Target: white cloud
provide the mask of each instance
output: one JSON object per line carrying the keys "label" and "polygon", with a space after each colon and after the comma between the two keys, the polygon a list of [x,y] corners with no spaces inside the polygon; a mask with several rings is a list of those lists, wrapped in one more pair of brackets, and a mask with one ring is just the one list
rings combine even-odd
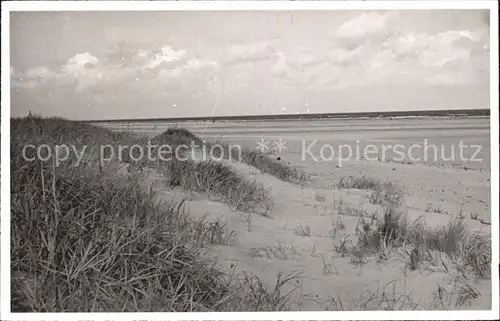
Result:
{"label": "white cloud", "polygon": [[149,59],[151,59],[153,55],[153,53],[149,51],[142,49],[141,49],[133,56],[132,60],[135,64],[146,65],[148,64]]}
{"label": "white cloud", "polygon": [[233,45],[229,47],[228,51],[229,57],[228,61],[231,63],[243,63],[254,62],[262,60],[267,60],[271,58],[274,52],[271,46],[267,41],[261,41],[256,43],[250,44],[245,44]]}
{"label": "white cloud", "polygon": [[471,52],[474,47],[484,45],[474,45],[484,37],[480,34],[469,31],[464,31],[458,30],[456,31],[447,31],[433,35],[429,35],[425,33],[410,33],[406,35],[398,37],[392,37],[382,44],[383,50],[389,50],[401,58],[412,57],[416,58],[421,65],[427,67],[443,67],[446,63],[458,60],[465,62],[470,58]]}
{"label": "white cloud", "polygon": [[305,67],[312,66],[324,62],[325,58],[320,54],[316,53],[304,52],[300,52],[302,53],[298,53],[295,59],[295,63],[303,68]]}
{"label": "white cloud", "polygon": [[34,88],[36,87],[38,83],[36,81],[32,80],[16,79],[12,79],[11,84],[12,87],[17,88]]}
{"label": "white cloud", "polygon": [[65,66],[66,69],[70,70],[74,70],[78,71],[84,68],[88,68],[89,69],[94,67],[99,64],[99,59],[90,54],[91,53],[85,52],[87,53],[79,53],[77,54],[73,57],[68,60]]}
{"label": "white cloud", "polygon": [[188,60],[184,68],[190,70],[198,70],[209,67],[218,67],[218,62],[213,60],[211,61],[205,61],[194,58]]}
{"label": "white cloud", "polygon": [[58,83],[65,85],[70,84],[74,85],[76,91],[81,91],[87,88],[98,84],[103,77],[99,59],[87,52],[85,53],[79,53],[69,59],[65,65],[63,65],[57,73],[56,79]]}
{"label": "white cloud", "polygon": [[41,85],[68,86],[74,87],[75,90],[80,91],[98,83],[101,79],[103,75],[100,66],[99,59],[88,53],[80,53],[68,59],[66,63],[54,71],[45,66],[39,66],[22,72],[11,69],[13,81],[12,87],[27,88],[34,88]]}
{"label": "white cloud", "polygon": [[[480,31],[453,30],[434,34],[420,33],[396,34],[386,38],[380,37],[372,41],[361,42],[354,46],[339,46],[338,42],[332,43],[332,49],[319,52],[279,52],[271,70],[271,74],[293,84],[317,90],[343,89],[352,87],[367,86],[378,83],[393,84],[445,86],[472,84],[483,81],[486,74],[484,64],[486,54],[488,49],[484,48],[487,35]],[[365,17],[360,21],[369,21],[373,20]]]}
{"label": "white cloud", "polygon": [[[114,59],[118,49],[114,48],[112,54],[108,54],[103,61],[94,56],[90,52],[79,53],[67,60],[65,64],[54,70],[41,66],[20,72],[11,67],[12,87],[32,88],[42,84],[57,86],[82,91],[93,88],[100,89],[118,84],[123,85],[130,85],[125,81],[130,80],[136,87],[148,80],[164,81],[168,78],[179,77],[188,73],[206,72],[218,66],[217,61],[200,59],[193,56],[189,57],[186,50],[177,50],[167,44],[156,53],[143,49],[138,50],[134,53],[128,52],[129,59]],[[128,47],[124,49],[130,51]]]}
{"label": "white cloud", "polygon": [[370,12],[371,13],[363,13],[348,21],[344,23],[338,28],[334,31],[334,35],[339,38],[361,38],[380,32],[386,28],[389,17],[389,13],[382,14]]}
{"label": "white cloud", "polygon": [[178,51],[174,49],[170,46],[164,46],[161,48],[161,52],[155,54],[150,60],[147,65],[148,68],[155,68],[162,64],[163,63],[170,63],[183,60],[184,59],[186,55],[186,51],[184,50],[178,50]]}
{"label": "white cloud", "polygon": [[289,70],[289,65],[287,61],[286,55],[282,52],[278,52],[277,54],[276,52],[277,60],[271,69],[271,74],[278,77],[282,77],[288,74]]}
{"label": "white cloud", "polygon": [[38,80],[42,81],[46,81],[54,77],[55,73],[45,66],[40,66],[28,70],[25,72],[24,77],[28,79]]}
{"label": "white cloud", "polygon": [[435,75],[431,75],[425,78],[425,82],[431,85],[440,86],[451,86],[467,84],[469,83],[469,81],[466,74],[459,72],[443,72]]}
{"label": "white cloud", "polygon": [[[202,58],[182,49],[167,45],[157,49],[125,46],[114,48],[108,59],[94,56],[90,53],[80,53],[69,59],[64,65],[52,70],[43,66],[20,72],[11,67],[12,87],[33,88],[37,86],[61,88],[82,91],[82,95],[101,97],[103,105],[108,99],[133,99],[156,103],[175,97],[178,109],[186,105],[180,98],[186,95],[185,102],[200,98],[206,99],[223,90],[225,99],[229,101],[246,95],[264,100],[268,97],[287,96],[273,99],[276,108],[281,108],[280,99],[296,102],[296,98],[321,92],[331,94],[332,90],[356,88],[380,84],[383,89],[390,84],[406,86],[453,86],[483,81],[484,74],[488,72],[487,45],[489,41],[487,33],[471,30],[452,30],[434,34],[421,32],[390,32],[387,27],[390,15],[375,13],[361,15],[345,23],[335,31],[338,38],[331,38],[302,47],[286,47],[287,43],[280,40],[227,46],[225,59],[218,61]],[[311,108],[302,106],[304,110]]]}
{"label": "white cloud", "polygon": [[343,65],[356,62],[358,57],[359,57],[363,50],[363,46],[360,46],[353,50],[346,50],[342,48],[338,49],[335,49],[329,52],[327,55],[330,61],[338,65]]}

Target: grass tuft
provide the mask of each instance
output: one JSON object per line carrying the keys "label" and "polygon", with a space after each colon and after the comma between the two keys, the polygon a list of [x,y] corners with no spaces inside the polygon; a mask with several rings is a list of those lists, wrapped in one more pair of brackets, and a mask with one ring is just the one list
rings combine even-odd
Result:
{"label": "grass tuft", "polygon": [[340,188],[349,189],[372,190],[377,190],[380,186],[380,181],[374,178],[363,176],[359,177],[353,176],[344,176],[339,179],[338,186]]}
{"label": "grass tuft", "polygon": [[243,161],[248,164],[258,169],[264,173],[267,173],[283,181],[301,185],[305,185],[309,180],[309,178],[307,174],[298,170],[297,168],[291,166],[272,159],[263,153],[255,151],[243,150]]}
{"label": "grass tuft", "polygon": [[303,225],[299,224],[295,229],[295,234],[299,236],[302,236],[307,237],[311,236],[311,230],[309,225]]}
{"label": "grass tuft", "polygon": [[165,165],[165,174],[171,187],[180,187],[186,190],[201,192],[213,196],[220,197],[229,204],[235,207],[236,210],[257,212],[263,215],[267,215],[272,208],[272,199],[270,195],[269,190],[254,181],[248,181],[232,171],[228,166],[218,162],[212,161],[205,162],[179,161],[172,160]]}
{"label": "grass tuft", "polygon": [[[445,254],[454,261],[456,266],[468,271],[480,279],[490,279],[491,249],[491,239],[486,235],[476,232],[470,233],[463,219],[455,218],[445,225],[437,228],[430,228],[420,219],[410,222],[403,214],[394,207],[386,207],[384,211],[382,220],[375,229],[365,231],[359,234],[357,247],[374,253],[378,253],[380,257],[387,257],[392,250],[398,248],[403,248],[402,252],[409,260],[410,270],[416,270],[423,263],[429,261],[435,261],[431,253],[433,251]],[[407,246],[414,249],[406,250]]]}

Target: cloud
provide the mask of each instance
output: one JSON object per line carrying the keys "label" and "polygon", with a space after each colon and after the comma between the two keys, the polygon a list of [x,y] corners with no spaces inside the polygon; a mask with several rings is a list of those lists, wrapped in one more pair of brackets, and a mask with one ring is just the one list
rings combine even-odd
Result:
{"label": "cloud", "polygon": [[[342,24],[333,32],[332,49],[326,51],[329,69],[337,69],[330,80],[323,79],[322,85],[331,84],[334,88],[349,86],[369,85],[375,82],[397,83],[402,82],[417,85],[437,85],[452,86],[456,84],[475,83],[488,75],[481,75],[476,70],[482,68],[479,61],[488,61],[484,55],[489,52],[489,36],[486,29],[454,29],[430,31],[400,30],[393,23],[395,19],[400,20],[401,16],[395,12],[380,13],[373,12],[360,14]],[[342,74],[342,80],[337,79],[338,73]],[[476,56],[483,57],[477,61]],[[456,80],[451,79],[456,76]]]}
{"label": "cloud", "polygon": [[137,53],[133,55],[132,60],[134,64],[142,65],[146,65],[147,64],[149,60],[153,58],[153,53],[150,51],[142,49],[140,49]]}
{"label": "cloud", "polygon": [[306,52],[299,52],[295,59],[294,63],[302,68],[303,68],[316,65],[321,63],[325,61],[325,57],[320,54],[316,53]]}
{"label": "cloud", "polygon": [[52,70],[45,66],[40,66],[29,69],[23,72],[19,71],[11,72],[12,82],[12,87],[25,88],[34,88],[38,86],[45,86],[50,85],[68,87],[73,87],[76,91],[80,91],[91,86],[97,84],[103,77],[100,60],[88,53],[79,53],[67,60],[67,62],[55,70]]}
{"label": "cloud", "polygon": [[320,53],[316,53],[303,50],[303,51],[294,52],[290,52],[286,53],[282,51],[277,52],[272,56],[274,60],[271,70],[272,75],[280,77],[294,73],[304,71],[308,69],[313,68],[318,65],[324,64],[328,59],[327,55]]}
{"label": "cloud", "polygon": [[102,80],[103,76],[102,66],[99,59],[87,52],[77,54],[69,59],[58,71],[56,77],[56,81],[61,85],[70,85],[74,86],[75,90],[80,91],[84,90],[89,87],[97,85]]}
{"label": "cloud", "polygon": [[133,59],[137,52],[139,48],[135,48],[135,47],[132,43],[121,41],[121,42],[114,44],[107,49],[102,60],[107,64],[112,65],[128,66],[134,63]]}
{"label": "cloud", "polygon": [[21,78],[22,79],[13,79],[11,82],[13,88],[34,88],[37,86],[37,82],[33,80],[25,80]]}
{"label": "cloud", "polygon": [[63,68],[68,71],[71,72],[80,72],[84,69],[92,69],[99,64],[99,59],[90,54],[91,53],[85,52],[87,53],[81,53],[77,54],[69,59],[66,64]]}
{"label": "cloud", "polygon": [[482,38],[479,34],[468,31],[457,30],[459,31],[447,31],[433,35],[429,35],[425,33],[412,33],[395,38],[391,38],[382,44],[382,49],[392,51],[399,59],[410,58],[415,58],[424,67],[443,67],[446,63],[458,60],[465,63],[470,57],[472,49]]}
{"label": "cloud", "polygon": [[[223,50],[225,54],[221,60],[215,61],[209,57],[196,55],[190,50],[169,45],[150,47],[141,43],[120,43],[110,47],[105,51],[94,50],[75,55],[55,69],[42,65],[23,71],[11,68],[12,87],[16,87],[26,94],[37,95],[48,102],[54,102],[57,98],[46,99],[46,92],[52,92],[52,98],[59,94],[57,102],[63,102],[69,99],[95,99],[90,103],[101,106],[112,104],[131,106],[139,104],[147,106],[171,106],[175,104],[181,114],[190,106],[211,105],[215,101],[222,106],[233,106],[246,103],[258,106],[266,113],[285,107],[292,112],[296,111],[290,106],[317,97],[342,97],[345,92],[360,92],[374,88],[379,91],[388,88],[409,88],[408,92],[425,87],[451,90],[453,86],[482,84],[488,81],[489,34],[486,30],[461,28],[457,30],[399,29],[392,28],[391,14],[381,13],[361,14],[342,24],[334,32],[334,37],[316,38],[295,43],[295,38],[271,38],[252,43],[240,43],[236,45],[217,43],[216,47],[207,48],[207,54]],[[226,107],[225,113],[232,113],[231,107]],[[311,100],[312,111],[317,109]]]}
{"label": "cloud", "polygon": [[228,62],[233,64],[240,63],[245,63],[256,62],[264,60],[269,60],[273,56],[274,52],[272,47],[269,42],[263,41],[251,44],[245,44],[233,45],[229,47],[228,52],[229,55]]}
{"label": "cloud", "polygon": [[48,68],[44,66],[40,66],[38,67],[29,69],[24,73],[15,69],[15,68],[11,67],[10,71],[11,75],[11,86],[15,88],[35,88],[39,82],[45,82],[53,78],[54,78],[55,74]]}
{"label": "cloud", "polygon": [[328,60],[337,65],[346,65],[358,62],[359,58],[360,58],[363,51],[363,50],[367,48],[360,46],[352,50],[347,50],[342,48],[336,49],[331,50],[327,55],[328,56]]}
{"label": "cloud", "polygon": [[218,62],[214,60],[208,61],[204,61],[197,59],[193,58],[188,61],[185,67],[185,69],[192,70],[199,70],[208,67],[216,67],[218,66]]}
{"label": "cloud", "polygon": [[472,84],[478,81],[483,81],[479,77],[488,77],[487,73],[482,76],[476,73],[483,69],[481,65],[488,61],[487,56],[489,50],[486,45],[488,36],[483,31],[450,30],[432,35],[425,33],[411,33],[397,37],[393,37],[384,42],[377,57],[379,62],[383,68],[397,70],[400,74],[402,70],[407,74],[414,74],[413,81],[434,85],[439,84],[443,85]]}
{"label": "cloud", "polygon": [[34,68],[30,69],[25,72],[25,78],[35,80],[46,81],[51,79],[55,77],[55,73],[45,66],[41,66]]}
{"label": "cloud", "polygon": [[350,39],[357,39],[369,36],[377,33],[384,30],[388,23],[390,17],[390,13],[381,14],[379,13],[369,12],[371,13],[363,13],[359,15],[352,19],[345,22],[339,27],[334,31],[334,36],[339,38]]}
{"label": "cloud", "polygon": [[112,47],[101,59],[88,52],[78,54],[68,59],[65,63],[54,70],[49,69],[45,66],[40,66],[21,72],[11,67],[12,87],[25,88],[33,88],[39,86],[48,86],[61,87],[78,91],[94,90],[101,91],[111,87],[122,86],[138,87],[142,83],[153,81],[167,82],[169,78],[177,78],[186,75],[215,69],[218,65],[217,61],[201,59],[187,54],[186,50],[176,50],[171,45],[166,45],[155,51],[140,49],[134,52],[124,42]]}
{"label": "cloud", "polygon": [[168,64],[184,60],[186,55],[186,50],[176,50],[170,46],[163,46],[160,52],[155,54],[148,62],[147,65],[148,68],[156,68],[164,63]]}
{"label": "cloud", "polygon": [[319,52],[310,51],[288,52],[278,52],[275,56],[274,64],[270,70],[272,76],[282,79],[285,85],[314,89],[326,87],[331,88],[344,88],[362,82],[361,78],[354,82],[347,79],[352,75],[361,75],[363,71],[359,64],[361,58],[366,50],[362,46],[353,50],[348,50],[341,48],[326,50]]}
{"label": "cloud", "polygon": [[[373,38],[369,41],[351,42],[346,46],[344,41],[330,43],[330,49],[304,51],[281,51],[271,56],[274,60],[270,72],[271,76],[280,79],[282,83],[313,90],[335,90],[379,84],[392,85],[400,84],[415,86],[449,86],[484,83],[488,78],[488,69],[489,35],[483,30],[448,30],[431,34],[423,32],[387,33],[383,37]],[[379,26],[377,30],[382,30],[383,23],[374,23],[375,17],[382,16],[374,13],[369,16],[365,14],[348,22],[362,21],[364,26],[373,24]],[[367,34],[359,30],[349,36]]]}
{"label": "cloud", "polygon": [[271,69],[271,73],[273,76],[282,77],[286,76],[289,72],[289,63],[286,56],[283,52],[277,52],[276,55],[277,59]]}

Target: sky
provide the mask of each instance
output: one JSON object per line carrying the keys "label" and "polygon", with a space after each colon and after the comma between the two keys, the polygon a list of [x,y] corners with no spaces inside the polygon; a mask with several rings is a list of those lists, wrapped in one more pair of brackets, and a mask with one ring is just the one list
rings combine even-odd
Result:
{"label": "sky", "polygon": [[489,48],[490,42],[488,12],[483,10],[452,10],[350,11],[263,11],[77,12],[11,12],[11,116],[24,116],[31,112],[45,116],[60,116],[71,119],[121,119],[273,114],[287,114],[489,108]]}

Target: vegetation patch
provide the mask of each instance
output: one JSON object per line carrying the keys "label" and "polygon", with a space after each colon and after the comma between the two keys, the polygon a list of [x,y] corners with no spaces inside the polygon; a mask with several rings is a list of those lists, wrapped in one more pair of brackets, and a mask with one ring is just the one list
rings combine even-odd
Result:
{"label": "vegetation patch", "polygon": [[454,263],[454,267],[460,269],[466,273],[470,273],[479,279],[490,279],[491,251],[491,237],[477,232],[469,232],[464,219],[455,218],[445,225],[435,228],[429,228],[421,218],[411,222],[399,211],[394,207],[386,207],[383,216],[376,228],[359,234],[357,247],[373,253],[384,253],[387,258],[390,251],[386,250],[400,248],[409,261],[409,266],[411,270],[417,269],[421,263],[446,266],[445,270],[451,269],[444,261],[438,262],[436,256],[432,252],[444,254]]}
{"label": "vegetation patch", "polygon": [[296,168],[278,161],[270,158],[266,155],[257,151],[253,151],[243,150],[243,161],[249,165],[253,166],[263,172],[271,175],[283,181],[303,185],[307,183],[309,179],[306,173],[300,171]]}
{"label": "vegetation patch", "polygon": [[[106,177],[106,170],[96,157],[89,159],[87,165],[77,166],[78,157],[70,153],[62,164],[36,159],[36,150],[26,150],[27,161],[22,154],[24,146],[46,144],[52,148],[60,144],[73,145],[77,148],[99,149],[100,145],[108,144],[113,146],[143,144],[143,139],[127,133],[117,133],[83,123],[56,118],[27,117],[11,120],[11,174],[13,178],[11,189],[11,230],[12,312],[69,312],[204,311],[256,311],[266,309],[283,309],[287,295],[280,295],[279,288],[295,277],[280,278],[274,289],[267,289],[257,277],[236,278],[221,271],[205,253],[206,245],[227,245],[235,235],[225,227],[224,222],[192,218],[186,214],[181,203],[160,201],[152,190],[146,191],[140,180],[140,173],[133,171],[123,175]],[[208,172],[201,186],[208,186],[213,179],[224,173],[226,180],[249,189],[244,180],[238,180],[223,168],[212,164],[207,167],[191,167],[188,171]],[[127,162],[134,163],[134,159],[128,157]]]}
{"label": "vegetation patch", "polygon": [[236,210],[257,212],[261,214],[266,215],[272,208],[273,203],[269,191],[259,184],[254,181],[248,181],[232,171],[228,166],[218,162],[212,161],[203,162],[183,161],[178,161],[172,160],[165,165],[166,176],[171,187],[179,186],[183,189],[200,192],[215,196],[220,197],[226,202],[234,206]]}
{"label": "vegetation patch", "polygon": [[374,178],[363,176],[359,177],[350,175],[352,176],[345,176],[341,177],[338,183],[338,188],[350,189],[371,190],[375,190],[380,188],[380,181]]}

